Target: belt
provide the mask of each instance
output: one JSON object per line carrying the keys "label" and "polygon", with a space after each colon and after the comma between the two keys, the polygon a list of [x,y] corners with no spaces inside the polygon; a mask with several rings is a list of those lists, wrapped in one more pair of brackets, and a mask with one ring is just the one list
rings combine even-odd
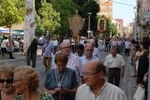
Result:
{"label": "belt", "polygon": [[120,71],[120,68],[116,67],[112,68],[109,68],[109,70],[114,70],[119,69]]}

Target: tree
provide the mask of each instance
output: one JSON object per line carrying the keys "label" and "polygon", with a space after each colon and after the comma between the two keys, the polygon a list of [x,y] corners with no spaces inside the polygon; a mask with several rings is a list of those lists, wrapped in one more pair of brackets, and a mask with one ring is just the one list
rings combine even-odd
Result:
{"label": "tree", "polygon": [[111,32],[112,32],[112,36],[117,36],[117,25],[114,23],[112,23],[112,27]]}
{"label": "tree", "polygon": [[54,33],[54,32],[56,29],[56,28],[60,27],[60,23],[59,25],[60,19],[60,13],[53,9],[53,7],[51,3],[48,3],[44,0],[42,0],[41,5],[41,7],[38,12],[39,15],[36,16],[37,28],[37,30],[41,30],[45,32]]}
{"label": "tree", "polygon": [[25,1],[23,0],[19,1],[21,0],[1,0],[0,3],[0,24],[1,26],[5,26],[9,28],[11,30],[12,25],[16,23],[22,22],[24,17],[25,11],[24,13],[25,9]]}
{"label": "tree", "polygon": [[[11,28],[13,24],[18,23],[23,21],[24,16],[25,12],[24,13],[25,9],[25,1],[23,0],[19,1],[21,0],[1,0],[0,3],[0,24],[1,26],[5,26],[9,28],[10,34],[10,44],[12,44],[12,31],[11,33],[12,29]],[[10,45],[10,50],[11,50],[10,54],[13,59],[12,54],[12,48]]]}
{"label": "tree", "polygon": [[41,7],[41,0],[35,0],[35,10],[38,11]]}
{"label": "tree", "polygon": [[85,35],[86,32],[87,34],[88,24],[88,17],[87,13],[90,12],[92,13],[92,15],[90,19],[91,21],[90,20],[91,24],[90,26],[92,27],[90,29],[94,32],[98,31],[97,30],[97,25],[98,19],[97,18],[97,14],[99,11],[99,5],[95,2],[97,1],[91,0],[87,0],[89,1],[85,1],[82,5],[79,6],[79,13],[84,19],[85,17],[85,22],[82,32],[81,30],[82,33],[80,34]]}
{"label": "tree", "polygon": [[117,26],[114,22],[113,24],[111,20],[112,19],[106,18],[107,24],[106,28],[107,26],[106,31],[107,29],[106,33],[107,31],[107,37],[109,37],[111,33],[112,36],[116,36],[117,34]]}
{"label": "tree", "polygon": [[71,32],[69,28],[69,18],[70,18],[74,15],[77,8],[77,5],[71,0],[48,0],[46,1],[51,2],[55,10],[60,13],[60,17],[61,17],[60,23],[61,27],[58,27],[55,32],[55,33],[59,34],[59,35],[64,37],[65,36],[70,36],[71,34],[70,35]]}

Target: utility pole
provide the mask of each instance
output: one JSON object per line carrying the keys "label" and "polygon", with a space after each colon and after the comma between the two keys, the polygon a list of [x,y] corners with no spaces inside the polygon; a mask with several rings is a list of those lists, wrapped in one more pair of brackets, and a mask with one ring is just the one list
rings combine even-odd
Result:
{"label": "utility pole", "polygon": [[135,16],[134,29],[134,36],[136,40],[137,41],[138,41],[138,37],[137,26],[137,11],[136,13],[137,10],[136,9],[138,8],[134,7],[133,9]]}
{"label": "utility pole", "polygon": [[90,12],[86,13],[88,14],[88,29],[87,34],[88,32],[88,39],[89,37],[90,32],[91,34],[90,27],[90,19],[92,15],[92,13]]}

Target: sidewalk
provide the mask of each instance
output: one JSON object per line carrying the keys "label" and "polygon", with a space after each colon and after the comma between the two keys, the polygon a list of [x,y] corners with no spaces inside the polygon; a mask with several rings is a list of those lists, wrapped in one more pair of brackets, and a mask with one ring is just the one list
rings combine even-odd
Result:
{"label": "sidewalk", "polygon": [[[5,60],[0,59],[0,65],[7,64],[15,62],[18,62],[26,59],[26,57],[23,53],[19,52],[14,52],[13,54],[15,59],[3,59]],[[37,52],[37,56],[40,56],[41,54],[41,49],[38,49]]]}
{"label": "sidewalk", "polygon": [[19,52],[15,53],[13,53],[13,54],[15,58],[16,59],[3,59],[5,60],[1,59],[0,61],[0,65],[5,64],[7,64],[19,61],[24,60],[25,60],[26,56],[25,56]]}

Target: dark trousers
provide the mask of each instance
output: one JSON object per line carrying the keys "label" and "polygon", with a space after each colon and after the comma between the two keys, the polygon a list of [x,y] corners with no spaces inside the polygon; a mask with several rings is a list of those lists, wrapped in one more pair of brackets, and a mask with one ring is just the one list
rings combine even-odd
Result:
{"label": "dark trousers", "polygon": [[32,60],[32,67],[35,68],[36,66],[36,54],[27,54],[27,60],[26,58],[27,62],[27,66],[28,64],[30,66]]}
{"label": "dark trousers", "polygon": [[110,47],[109,49],[109,44],[105,44],[105,51],[109,51]]}
{"label": "dark trousers", "polygon": [[131,49],[125,49],[125,56],[129,56],[130,50]]}
{"label": "dark trousers", "polygon": [[120,68],[109,68],[108,73],[108,82],[113,84],[119,87],[120,80],[120,76],[121,70]]}
{"label": "dark trousers", "polygon": [[14,59],[13,54],[13,52],[12,51],[8,51],[9,57],[9,59]]}

